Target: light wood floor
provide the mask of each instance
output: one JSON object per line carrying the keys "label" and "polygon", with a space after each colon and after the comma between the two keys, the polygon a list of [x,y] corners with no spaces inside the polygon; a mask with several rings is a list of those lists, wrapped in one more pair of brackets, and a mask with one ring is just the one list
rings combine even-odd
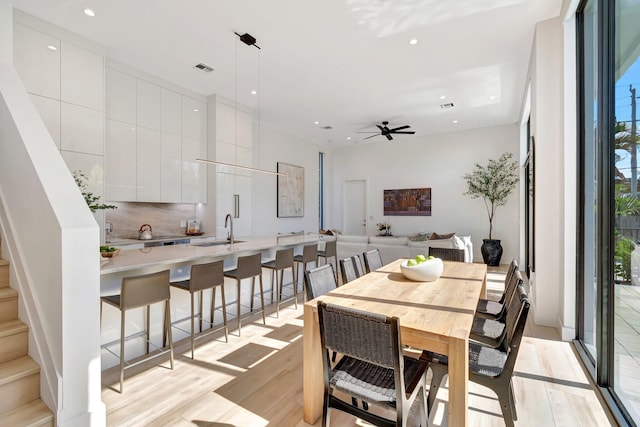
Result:
{"label": "light wood floor", "polygon": [[[230,323],[232,331],[227,344],[223,336],[213,335],[197,342],[196,360],[191,360],[187,341],[178,344],[174,370],[168,369],[168,358],[142,364],[126,372],[124,394],[117,393],[118,375],[114,368],[104,372],[102,397],[107,407],[107,426],[154,426],[251,427],[255,426],[294,427],[310,426],[302,420],[302,325],[302,304],[295,310],[292,305],[281,310],[279,320],[271,313],[264,326],[259,316],[243,322],[242,337],[238,337],[234,322]],[[615,425],[599,400],[570,343],[560,341],[555,330],[534,325],[530,318],[516,365],[514,381],[519,419],[516,426],[604,426]],[[471,426],[504,426],[497,398],[490,390],[470,383],[469,420]],[[447,388],[442,386],[430,418],[430,425],[447,426],[446,407]],[[331,426],[362,426],[368,424],[333,410]],[[497,291],[502,281],[499,274],[490,273],[488,287]]]}

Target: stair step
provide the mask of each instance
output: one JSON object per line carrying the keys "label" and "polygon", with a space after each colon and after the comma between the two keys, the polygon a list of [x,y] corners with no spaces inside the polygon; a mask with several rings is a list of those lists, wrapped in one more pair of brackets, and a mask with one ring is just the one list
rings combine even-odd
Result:
{"label": "stair step", "polygon": [[9,286],[9,262],[3,259],[0,259],[0,288]]}
{"label": "stair step", "polygon": [[9,287],[0,288],[0,322],[4,322],[18,318],[18,292],[14,289]]}
{"label": "stair step", "polygon": [[5,426],[36,427],[54,426],[54,420],[52,412],[50,410],[40,398],[36,400],[4,414],[0,414],[0,425]]}
{"label": "stair step", "polygon": [[28,326],[18,319],[16,319],[6,322],[0,323],[0,363],[21,357],[27,355],[28,351]]}
{"label": "stair step", "polygon": [[0,395],[4,397],[0,401],[0,414],[7,412],[40,398],[40,368],[28,355],[20,358],[0,364]]}

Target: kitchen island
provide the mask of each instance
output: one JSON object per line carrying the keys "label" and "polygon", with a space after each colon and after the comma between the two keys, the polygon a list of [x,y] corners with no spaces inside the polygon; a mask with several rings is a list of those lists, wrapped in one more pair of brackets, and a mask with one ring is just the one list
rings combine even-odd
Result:
{"label": "kitchen island", "polygon": [[[119,294],[122,278],[156,272],[169,269],[171,281],[183,280],[189,277],[191,265],[224,259],[225,270],[235,268],[238,257],[262,252],[264,260],[275,258],[275,253],[278,249],[294,247],[294,253],[302,253],[302,246],[316,243],[321,239],[317,234],[301,235],[297,234],[272,237],[250,238],[236,242],[232,245],[225,241],[204,241],[176,245],[152,247],[120,251],[119,255],[112,258],[103,258],[101,268],[101,296]],[[188,336],[190,304],[189,293],[171,288],[171,314],[172,322],[179,322],[173,332],[174,343]],[[226,309],[231,333],[236,329],[235,315],[237,308],[236,303],[241,302],[243,316],[248,313],[251,299],[250,282],[242,288],[240,299],[237,294],[237,287],[230,282],[224,286],[227,305]],[[105,304],[103,308],[101,333],[103,350],[106,346],[117,353],[120,325],[119,311]],[[145,310],[141,308],[127,311],[127,336],[138,335],[144,329]],[[151,340],[156,346],[161,344],[162,308],[158,305],[151,308]],[[144,354],[144,340],[138,339],[125,342],[126,360]],[[118,359],[104,349],[102,355],[102,369],[117,365]],[[268,271],[264,270],[264,289],[266,304],[271,298],[271,286]],[[217,326],[222,320],[219,293],[216,300],[216,312],[214,322]],[[206,308],[211,300],[211,291],[206,291],[203,296],[203,303]],[[290,273],[285,279],[285,283],[293,283]]]}

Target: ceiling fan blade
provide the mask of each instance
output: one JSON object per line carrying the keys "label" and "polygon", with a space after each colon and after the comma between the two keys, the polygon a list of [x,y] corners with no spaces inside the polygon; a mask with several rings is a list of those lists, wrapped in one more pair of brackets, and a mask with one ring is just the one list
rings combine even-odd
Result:
{"label": "ceiling fan blade", "polygon": [[380,125],[376,125],[380,130],[380,131],[384,133],[386,128],[387,127],[384,127]]}
{"label": "ceiling fan blade", "polygon": [[392,136],[388,133],[384,135],[386,136],[388,140],[393,140]]}
{"label": "ceiling fan blade", "polygon": [[395,134],[415,134],[415,131],[398,131],[396,132],[392,132]]}
{"label": "ceiling fan blade", "polygon": [[377,133],[374,135],[373,135],[363,138],[364,139],[369,139],[377,136],[381,134]]}
{"label": "ceiling fan blade", "polygon": [[379,132],[377,131],[358,131],[355,133],[372,133],[379,134]]}
{"label": "ceiling fan blade", "polygon": [[410,128],[410,125],[404,125],[406,126],[401,126],[390,130],[390,132],[396,132],[394,131]]}

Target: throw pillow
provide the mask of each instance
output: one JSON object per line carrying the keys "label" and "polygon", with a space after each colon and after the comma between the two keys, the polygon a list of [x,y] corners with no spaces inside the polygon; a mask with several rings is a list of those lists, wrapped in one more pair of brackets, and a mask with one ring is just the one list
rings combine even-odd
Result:
{"label": "throw pillow", "polygon": [[456,233],[443,234],[439,234],[435,232],[433,232],[429,238],[429,240],[437,240],[448,239],[452,238],[455,234]]}

